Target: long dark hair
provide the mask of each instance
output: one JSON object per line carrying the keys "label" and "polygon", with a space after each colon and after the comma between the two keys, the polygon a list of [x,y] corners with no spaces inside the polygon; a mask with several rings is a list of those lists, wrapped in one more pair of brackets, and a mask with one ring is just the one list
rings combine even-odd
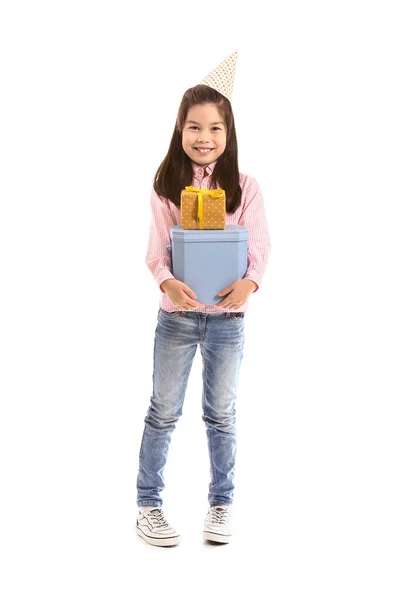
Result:
{"label": "long dark hair", "polygon": [[238,153],[234,118],[230,101],[216,90],[206,85],[200,84],[187,90],[184,94],[179,107],[176,123],[167,154],[157,170],[153,183],[155,191],[161,196],[167,198],[179,208],[181,191],[186,186],[192,185],[193,175],[191,160],[182,147],[182,133],[189,109],[195,105],[209,103],[214,104],[226,125],[226,148],[216,162],[211,181],[211,189],[219,187],[225,190],[226,200],[226,212],[233,214],[240,204],[242,191],[239,182]]}

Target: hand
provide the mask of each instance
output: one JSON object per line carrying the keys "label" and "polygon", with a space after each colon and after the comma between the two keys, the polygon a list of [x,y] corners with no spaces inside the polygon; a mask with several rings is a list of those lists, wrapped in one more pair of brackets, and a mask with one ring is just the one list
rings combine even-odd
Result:
{"label": "hand", "polygon": [[192,310],[198,307],[204,307],[205,305],[194,300],[196,297],[196,293],[188,286],[182,282],[176,279],[168,279],[162,282],[162,288],[172,302],[178,309],[185,310]]}
{"label": "hand", "polygon": [[245,304],[248,298],[257,287],[256,283],[249,279],[240,279],[235,282],[218,293],[219,297],[228,294],[221,302],[215,305],[216,306],[222,308],[238,309]]}

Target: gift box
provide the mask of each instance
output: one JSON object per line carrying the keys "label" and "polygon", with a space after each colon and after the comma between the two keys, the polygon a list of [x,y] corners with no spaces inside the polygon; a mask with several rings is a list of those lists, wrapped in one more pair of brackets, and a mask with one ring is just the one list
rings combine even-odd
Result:
{"label": "gift box", "polygon": [[226,222],[226,205],[225,192],[222,188],[217,188],[213,190],[201,189],[191,186],[187,186],[181,192],[181,205],[180,209],[181,215],[181,225],[183,229],[216,230],[221,230],[225,228]]}
{"label": "gift box", "polygon": [[171,251],[172,272],[175,278],[189,286],[197,295],[196,300],[205,304],[216,304],[223,300],[224,296],[216,296],[219,292],[234,282],[244,277],[248,267],[248,230],[245,226],[228,224],[224,230],[185,230],[179,225],[170,226],[171,245],[167,247]]}

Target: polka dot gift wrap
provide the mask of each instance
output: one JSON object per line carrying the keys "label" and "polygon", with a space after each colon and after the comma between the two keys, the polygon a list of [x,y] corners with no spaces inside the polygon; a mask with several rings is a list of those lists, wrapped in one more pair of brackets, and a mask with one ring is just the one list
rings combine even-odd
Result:
{"label": "polka dot gift wrap", "polygon": [[225,229],[226,221],[226,206],[225,191],[219,187],[214,190],[201,189],[190,186],[181,191],[181,206],[180,210],[181,218],[181,225],[183,229],[205,229],[209,230],[218,229]]}

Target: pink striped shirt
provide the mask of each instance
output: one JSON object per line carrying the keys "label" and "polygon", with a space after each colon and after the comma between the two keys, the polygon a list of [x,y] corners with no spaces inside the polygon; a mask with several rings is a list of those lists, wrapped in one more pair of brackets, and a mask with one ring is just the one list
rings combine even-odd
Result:
{"label": "pink striped shirt", "polygon": [[[255,282],[258,286],[253,293],[255,293],[260,285],[266,266],[271,247],[263,200],[258,183],[253,177],[240,173],[240,184],[242,191],[241,204],[233,214],[226,213],[226,223],[244,225],[248,230],[248,266],[244,279],[249,279]],[[146,259],[146,264],[150,270],[160,289],[160,307],[169,312],[180,310],[170,300],[166,293],[161,290],[160,285],[167,279],[174,278],[172,271],[171,256],[166,246],[171,245],[170,232],[170,226],[180,224],[180,209],[168,199],[157,194],[152,187],[151,200],[151,209],[152,215]],[[192,186],[203,189],[210,189],[211,177],[216,161],[205,167],[199,166],[192,162],[193,170],[193,177]],[[245,312],[249,306],[247,301],[238,309],[232,309],[226,307],[220,308],[215,305],[207,305],[193,309],[194,312],[208,313],[225,312]]]}

